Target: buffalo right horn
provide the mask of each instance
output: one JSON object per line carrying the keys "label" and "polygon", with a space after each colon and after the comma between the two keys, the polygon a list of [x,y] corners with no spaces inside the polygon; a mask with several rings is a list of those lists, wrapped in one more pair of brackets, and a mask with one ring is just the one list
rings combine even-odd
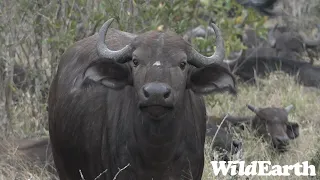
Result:
{"label": "buffalo right horn", "polygon": [[319,46],[320,44],[320,25],[316,25],[318,26],[318,33],[317,38],[318,39],[314,40],[309,39],[305,33],[301,31],[299,33],[301,36],[303,40],[303,41],[307,47],[312,47]]}
{"label": "buffalo right horn", "polygon": [[249,110],[253,111],[251,112],[258,113],[259,112],[259,108],[253,106],[249,104],[247,106]]}
{"label": "buffalo right horn", "polygon": [[203,39],[206,35],[207,34],[205,29],[202,25],[200,26],[199,26],[186,32],[183,36],[183,39],[188,42],[191,42],[191,39],[195,37],[203,37]]}
{"label": "buffalo right horn", "polygon": [[225,51],[224,42],[220,29],[213,23],[210,23],[210,24],[214,31],[216,36],[216,50],[214,54],[212,56],[208,57],[204,56],[198,52],[193,48],[192,48],[190,53],[188,57],[188,62],[193,65],[197,67],[202,67],[216,62],[221,63],[224,59],[225,55]]}
{"label": "buffalo right horn", "polygon": [[274,48],[276,43],[276,40],[274,36],[274,31],[277,29],[278,25],[277,23],[268,33],[268,41],[271,47]]}
{"label": "buffalo right horn", "polygon": [[288,114],[290,111],[291,111],[294,106],[292,104],[284,108]]}
{"label": "buffalo right horn", "polygon": [[131,53],[133,49],[131,45],[132,44],[127,45],[123,48],[119,50],[115,51],[108,49],[107,45],[105,43],[105,38],[107,31],[114,19],[115,18],[111,18],[103,24],[103,25],[100,29],[98,34],[99,38],[97,42],[97,49],[99,56],[105,58],[113,60],[119,63],[124,63],[130,60]]}
{"label": "buffalo right horn", "polygon": [[231,54],[235,57],[231,59],[225,59],[223,62],[227,63],[228,65],[232,65],[239,61],[239,60],[242,56],[243,52],[243,49],[242,49],[238,52],[233,52],[233,54]]}

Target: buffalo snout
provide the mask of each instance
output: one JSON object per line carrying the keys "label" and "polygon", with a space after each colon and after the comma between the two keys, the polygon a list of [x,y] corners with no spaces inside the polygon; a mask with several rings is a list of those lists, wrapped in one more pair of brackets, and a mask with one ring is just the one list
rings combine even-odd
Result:
{"label": "buffalo snout", "polygon": [[171,88],[163,83],[148,83],[142,87],[142,91],[143,91],[144,98],[148,99],[151,98],[158,99],[162,101],[170,101],[171,95]]}
{"label": "buffalo snout", "polygon": [[288,136],[277,136],[273,138],[273,144],[276,149],[280,152],[284,152],[287,151],[287,147],[289,144],[289,140],[290,140]]}
{"label": "buffalo snout", "polygon": [[142,102],[140,105],[140,109],[144,112],[145,112],[149,115],[154,119],[158,119],[162,117],[172,110],[173,108],[173,101],[172,88],[168,85],[164,83],[159,83],[151,82],[153,83],[148,83],[144,85],[141,89],[140,96],[142,98]]}
{"label": "buffalo snout", "polygon": [[242,142],[239,140],[233,140],[233,144],[232,142],[234,149],[235,147],[235,153],[239,152],[242,147]]}

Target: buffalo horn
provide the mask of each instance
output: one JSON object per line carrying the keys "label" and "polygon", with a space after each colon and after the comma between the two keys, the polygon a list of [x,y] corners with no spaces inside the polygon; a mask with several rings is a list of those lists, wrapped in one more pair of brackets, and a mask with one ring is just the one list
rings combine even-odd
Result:
{"label": "buffalo horn", "polygon": [[257,113],[259,110],[260,109],[249,104],[247,106],[249,110],[250,110],[255,113]]}
{"label": "buffalo horn", "polygon": [[220,30],[214,23],[210,23],[211,27],[214,31],[216,36],[216,50],[214,54],[212,56],[208,57],[204,56],[198,52],[193,48],[192,47],[191,54],[189,55],[188,62],[191,64],[197,67],[202,67],[211,64],[215,62],[221,63],[224,59],[225,55],[224,41]]}
{"label": "buffalo horn", "polygon": [[303,40],[303,41],[307,47],[312,47],[319,46],[320,44],[320,25],[318,25],[318,35],[316,40],[307,39],[309,38],[307,36],[304,32],[300,31],[300,33],[298,34],[300,34]]}
{"label": "buffalo horn", "polygon": [[238,52],[233,52],[232,56],[234,56],[234,58],[230,59],[226,59],[223,61],[229,65],[232,65],[236,63],[241,58],[243,53],[243,49],[242,49]]}
{"label": "buffalo horn", "polygon": [[292,109],[294,106],[292,104],[286,107],[285,108],[286,112],[289,113]]}
{"label": "buffalo horn", "polygon": [[277,29],[278,25],[277,23],[268,33],[268,41],[271,47],[274,48],[276,43],[276,40],[274,36],[274,31]]}
{"label": "buffalo horn", "polygon": [[97,49],[99,56],[104,58],[113,60],[119,63],[124,63],[130,60],[131,53],[133,48],[132,48],[131,44],[127,45],[123,48],[119,50],[114,51],[109,49],[105,43],[105,37],[109,27],[113,21],[115,19],[111,18],[103,24],[103,25],[100,29],[98,34],[99,38],[97,42]]}

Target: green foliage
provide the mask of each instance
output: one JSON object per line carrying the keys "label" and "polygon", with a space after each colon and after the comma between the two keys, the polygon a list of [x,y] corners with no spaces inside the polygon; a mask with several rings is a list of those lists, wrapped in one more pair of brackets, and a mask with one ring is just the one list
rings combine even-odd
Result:
{"label": "green foliage", "polygon": [[[53,1],[47,4],[43,1],[34,2],[23,0],[18,0],[17,5],[19,8],[21,15],[29,14],[30,18],[34,18],[35,22],[34,26],[41,26],[48,34],[43,41],[47,43],[52,47],[51,50],[55,49],[64,50],[74,42],[77,35],[77,25],[81,22],[87,31],[97,31],[104,21],[112,17],[117,21],[113,25],[122,30],[132,32],[140,32],[157,29],[157,28],[170,29],[182,35],[191,28],[200,25],[208,26],[209,20],[214,20],[223,33],[227,55],[232,51],[245,48],[236,35],[242,35],[242,28],[235,28],[235,25],[240,23],[244,16],[243,11],[243,7],[234,0],[192,0],[188,1],[182,0],[173,0],[167,1],[155,0],[151,1],[139,0],[120,1],[116,0],[104,0],[100,1],[78,0],[80,1],[69,0],[62,6],[57,1]],[[257,29],[259,34],[264,35],[265,31],[263,27],[264,18],[251,9],[248,9],[248,18],[243,22]],[[196,39],[192,42],[201,53],[209,54],[213,53],[214,37],[210,37],[207,39]],[[42,21],[35,21],[37,15],[41,15]],[[85,36],[92,34],[88,32]],[[227,17],[231,15],[234,17]]]}

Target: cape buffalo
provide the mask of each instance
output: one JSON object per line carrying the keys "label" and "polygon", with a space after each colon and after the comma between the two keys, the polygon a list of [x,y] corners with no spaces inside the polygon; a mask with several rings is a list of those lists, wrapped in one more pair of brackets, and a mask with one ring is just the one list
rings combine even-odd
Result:
{"label": "cape buffalo", "polygon": [[[238,36],[239,38],[247,48],[238,52],[231,52],[230,56],[225,59],[226,63],[235,63],[239,61],[244,61],[251,57],[256,57],[257,60],[261,57],[278,57],[296,60],[300,60],[303,52],[305,52],[306,48],[313,48],[320,45],[320,38],[312,40],[308,38],[303,32],[296,33],[290,31],[286,26],[280,27],[277,24],[275,27],[269,30],[268,36],[267,40],[266,40],[259,36],[255,30],[251,28],[245,28],[243,34]],[[195,28],[188,31],[184,34],[184,39],[190,42],[192,38],[197,37],[205,37],[214,34],[213,28],[209,27],[199,26]]]}
{"label": "cape buffalo", "polygon": [[288,114],[294,105],[290,105],[284,108],[276,108],[272,107],[262,108],[255,107],[251,105],[248,105],[248,109],[249,109],[257,115],[252,119],[251,124],[252,129],[256,130],[257,134],[264,137],[266,139],[271,139],[274,147],[280,152],[285,152],[290,139],[296,139],[299,135],[299,124],[292,122],[288,121]]}
{"label": "cape buffalo", "polygon": [[[243,42],[248,48],[244,50],[240,50],[239,52],[233,52],[223,61],[229,65],[230,69],[243,80],[247,82],[255,82],[255,75],[262,77],[274,71],[280,70],[290,75],[297,76],[297,81],[305,86],[320,87],[320,66],[315,66],[307,62],[296,60],[299,59],[299,55],[302,51],[304,46],[313,47],[320,44],[320,38],[313,40],[303,37],[303,42],[301,37],[296,34],[289,32],[286,27],[279,27],[277,26],[269,31],[269,42],[264,40],[258,36],[254,30],[250,29],[246,29],[244,35],[240,37]],[[206,30],[203,26],[199,26],[189,31],[184,35],[184,39],[188,41],[195,37],[204,37],[213,34],[213,29],[209,27]]]}
{"label": "cape buffalo", "polygon": [[[209,143],[211,144],[212,141],[212,145],[211,149],[219,152],[220,153],[219,160],[228,161],[230,160],[228,156],[228,153],[235,154],[242,150],[242,142],[239,140],[235,140],[232,135],[229,131],[225,130],[224,125],[219,123],[216,119],[220,119],[220,118],[213,116],[209,116],[208,118],[206,136],[210,139]],[[220,128],[217,126],[220,125]]]}
{"label": "cape buffalo", "polygon": [[188,179],[201,180],[204,164],[204,147],[206,128],[206,110],[202,95],[209,93],[225,90],[235,93],[235,79],[230,71],[219,63],[224,59],[224,42],[221,36],[221,32],[215,24],[210,24],[216,33],[216,52],[210,57],[206,57],[197,52],[192,46],[175,33],[168,31],[164,32],[152,31],[137,35],[108,28],[114,19],[110,19],[100,28],[99,33],[77,42],[62,55],[58,69],[50,88],[48,104],[49,122],[49,129],[54,161],[61,180],[97,179],[111,180],[116,176],[116,180],[129,180],[146,179],[163,180]]}
{"label": "cape buffalo", "polygon": [[237,0],[237,2],[245,7],[251,7],[256,9],[256,10],[264,15],[271,16],[280,15],[279,12],[274,11],[273,9],[275,5],[278,1],[279,0]]}
{"label": "cape buffalo", "polygon": [[288,114],[294,106],[290,105],[284,108],[269,107],[263,108],[258,108],[251,105],[247,105],[248,109],[255,113],[256,115],[252,117],[232,117],[225,120],[226,123],[235,126],[239,126],[243,128],[243,123],[249,125],[250,129],[255,132],[256,135],[264,138],[264,140],[271,140],[274,148],[280,152],[284,152],[288,150],[287,148],[289,143],[289,140],[297,138],[299,135],[299,124],[292,122],[288,121]]}
{"label": "cape buffalo", "polygon": [[277,53],[277,56],[280,57],[292,59],[296,60],[301,59],[301,53],[305,52],[306,48],[313,48],[319,46],[320,46],[320,36],[316,39],[312,40],[310,39],[301,31],[298,33],[294,32],[286,27],[278,27],[278,24],[276,24],[275,27],[270,30],[269,29],[268,40],[271,47],[276,49]]}
{"label": "cape buffalo", "polygon": [[275,71],[282,71],[292,76],[296,76],[295,80],[299,83],[305,86],[311,87],[320,88],[320,66],[313,65],[307,62],[293,60],[291,59],[275,57],[259,57],[259,59],[251,56],[244,61],[240,61],[236,64],[232,63],[228,63],[231,69],[233,70],[234,74],[244,81],[249,82],[255,82],[255,76],[263,77],[268,74]]}
{"label": "cape buffalo", "polygon": [[16,156],[20,159],[21,159],[23,163],[31,165],[36,165],[40,167],[44,167],[49,171],[52,173],[56,173],[53,160],[50,142],[49,137],[45,137],[43,138],[30,138],[32,139],[27,138],[19,140],[14,140],[11,142],[1,142],[0,145],[0,153],[3,155],[7,154],[11,151],[12,147],[14,151]]}

